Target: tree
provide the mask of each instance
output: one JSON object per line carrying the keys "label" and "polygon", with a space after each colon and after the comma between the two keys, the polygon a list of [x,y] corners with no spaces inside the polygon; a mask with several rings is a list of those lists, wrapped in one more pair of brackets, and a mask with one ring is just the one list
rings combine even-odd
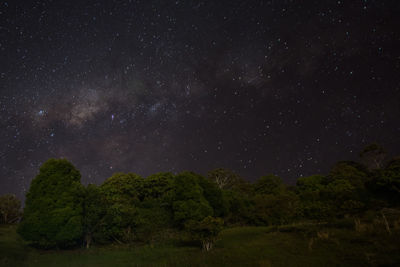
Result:
{"label": "tree", "polygon": [[263,176],[258,180],[256,182],[254,185],[254,190],[256,194],[278,194],[282,192],[285,188],[285,186],[281,178],[277,176],[270,174],[269,175]]}
{"label": "tree", "polygon": [[384,160],[386,156],[386,152],[383,147],[377,144],[373,143],[365,147],[360,153],[360,157],[365,166],[370,170],[375,169],[379,169],[382,167]]}
{"label": "tree", "polygon": [[46,248],[57,247],[69,247],[78,244],[82,239],[83,230],[82,221],[82,210],[84,189],[80,182],[81,175],[77,169],[69,162],[65,159],[48,159],[41,167],[38,175],[32,181],[28,192],[27,193],[23,217],[17,231],[24,239],[37,246]]}
{"label": "tree", "polygon": [[386,167],[386,169],[398,172],[400,172],[400,157],[398,157],[400,156],[396,157],[389,161]]}
{"label": "tree", "polygon": [[350,161],[340,161],[333,166],[327,178],[328,183],[334,180],[343,179],[349,181],[356,189],[360,190],[364,190],[364,183],[366,182],[368,174],[366,169],[358,163]]}
{"label": "tree", "polygon": [[279,225],[291,223],[295,220],[298,210],[298,197],[295,193],[288,191],[284,191],[279,194],[272,194],[264,195],[258,194],[254,196],[254,201],[255,209],[254,213],[255,217],[255,223],[258,225]]}
{"label": "tree", "polygon": [[186,223],[186,229],[188,229],[194,239],[200,241],[202,244],[202,248],[207,251],[211,250],[217,238],[223,227],[223,220],[220,218],[215,218],[210,216],[206,216],[203,220],[199,221],[190,221]]}
{"label": "tree", "polygon": [[172,191],[174,176],[172,173],[166,172],[164,173],[158,173],[151,175],[145,179],[144,178],[144,182],[142,192],[142,198],[145,199],[162,199],[164,200],[169,197]]}
{"label": "tree", "polygon": [[345,179],[336,179],[327,185],[324,192],[325,196],[325,200],[330,204],[331,209],[336,217],[342,217],[349,214],[355,214],[361,211],[364,207],[364,203],[361,201],[359,189],[354,186],[351,182],[351,180]]}
{"label": "tree", "polygon": [[167,229],[173,228],[173,218],[172,213],[169,206],[164,205],[165,203],[158,199],[144,199],[137,208],[137,217],[135,233],[137,239],[144,242],[148,242],[152,243],[158,239],[163,239],[168,233]]}
{"label": "tree", "polygon": [[86,188],[83,209],[83,222],[84,240],[86,244],[86,248],[89,248],[93,240],[102,242],[105,238],[100,230],[105,218],[106,213],[107,213],[104,199],[101,194],[99,187],[93,184],[89,184]]}
{"label": "tree", "polygon": [[225,215],[227,211],[227,204],[224,200],[223,195],[223,191],[214,183],[208,179],[204,178],[205,177],[198,176],[198,182],[200,186],[201,186],[203,190],[203,194],[205,198],[213,209],[213,215],[216,217],[221,217]]}
{"label": "tree", "polygon": [[164,237],[166,233],[166,229],[172,228],[173,224],[172,204],[174,175],[170,173],[166,172],[164,173],[156,173],[144,179],[144,183],[141,194],[143,197],[138,208],[138,215],[140,219],[137,228],[137,237],[142,241],[151,242]]}
{"label": "tree", "polygon": [[203,193],[203,189],[199,183],[199,175],[189,172],[184,172],[177,175],[174,180],[174,193],[172,205],[173,213],[174,220],[178,227],[182,228],[187,221],[191,220],[195,221],[199,221],[208,216],[213,215],[213,209],[205,197]]}
{"label": "tree", "polygon": [[380,199],[388,201],[389,204],[393,205],[397,205],[400,201],[400,158],[395,158],[389,162],[385,168],[372,171],[371,177],[367,184],[367,187],[371,193],[372,193]]}
{"label": "tree", "polygon": [[308,192],[313,192],[321,190],[325,185],[324,186],[325,180],[326,180],[324,176],[320,175],[313,175],[311,176],[298,178],[296,182],[297,188],[301,193]]}
{"label": "tree", "polygon": [[125,174],[123,173],[115,173],[100,186],[100,190],[101,194],[104,199],[107,211],[101,226],[102,237],[103,236],[110,241],[113,240],[119,242],[130,242],[134,240],[136,234],[135,230],[139,222],[138,211],[138,207],[142,196],[141,192],[143,187],[144,179],[137,175],[132,173]]}
{"label": "tree", "polygon": [[242,178],[240,176],[229,170],[221,168],[218,168],[211,171],[207,174],[207,178],[212,181],[215,182],[220,189],[231,189],[233,188],[242,182]]}
{"label": "tree", "polygon": [[223,196],[224,202],[226,206],[227,211],[224,217],[224,222],[235,225],[242,225],[253,224],[255,220],[254,218],[255,210],[254,204],[251,196],[247,195],[237,191],[228,190],[223,192]]}
{"label": "tree", "polygon": [[7,224],[15,223],[16,222],[20,219],[21,213],[21,202],[15,195],[7,194],[6,195],[0,196],[0,214],[1,216],[0,223]]}
{"label": "tree", "polygon": [[319,175],[313,175],[311,176],[298,178],[297,183],[297,189],[300,200],[300,206],[299,211],[304,218],[315,220],[324,220],[332,216],[333,211],[332,210],[330,203],[326,201],[323,197],[326,191],[326,188],[329,181],[325,176]]}

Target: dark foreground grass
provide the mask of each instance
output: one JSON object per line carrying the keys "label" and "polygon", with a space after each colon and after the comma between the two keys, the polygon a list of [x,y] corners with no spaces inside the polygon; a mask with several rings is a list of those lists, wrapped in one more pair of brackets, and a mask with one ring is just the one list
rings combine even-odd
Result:
{"label": "dark foreground grass", "polygon": [[221,233],[220,238],[213,250],[205,253],[195,246],[177,242],[152,246],[148,245],[141,245],[128,247],[114,246],[59,251],[43,251],[31,248],[25,245],[15,232],[15,226],[1,226],[0,231],[0,266],[110,266],[114,267],[121,266],[400,266],[400,237],[397,232],[390,235],[384,233],[372,234],[358,233],[351,229],[326,228],[306,226],[300,227],[296,226],[283,228],[279,230],[265,227],[244,227],[228,229]]}

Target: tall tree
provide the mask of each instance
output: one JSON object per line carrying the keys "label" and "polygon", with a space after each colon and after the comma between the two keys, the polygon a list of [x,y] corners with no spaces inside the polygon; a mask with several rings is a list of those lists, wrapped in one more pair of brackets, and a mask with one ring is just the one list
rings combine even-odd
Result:
{"label": "tall tree", "polygon": [[135,238],[136,232],[136,227],[139,223],[138,208],[142,195],[142,190],[144,181],[145,180],[138,175],[131,173],[126,174],[122,173],[115,173],[100,186],[101,193],[105,200],[107,212],[105,216],[101,231],[103,236],[110,240],[121,242],[132,242]]}
{"label": "tall tree", "polygon": [[35,245],[46,248],[55,247],[67,247],[75,245],[81,241],[83,232],[82,219],[82,210],[84,189],[80,182],[81,175],[77,169],[69,162],[65,159],[48,159],[41,167],[38,175],[32,181],[28,192],[27,193],[23,217],[18,229],[18,233],[26,240]]}

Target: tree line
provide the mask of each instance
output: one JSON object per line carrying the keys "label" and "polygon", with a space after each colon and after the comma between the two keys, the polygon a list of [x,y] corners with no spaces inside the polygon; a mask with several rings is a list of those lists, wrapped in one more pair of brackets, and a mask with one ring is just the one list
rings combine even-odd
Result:
{"label": "tree line", "polygon": [[[18,226],[18,233],[32,245],[43,248],[65,248],[79,246],[90,247],[93,243],[98,244],[144,242],[154,242],[175,235],[186,234],[200,243],[205,250],[209,250],[223,227],[246,225],[264,226],[269,225],[281,225],[302,221],[325,222],[343,218],[354,218],[372,211],[378,211],[384,208],[397,208],[400,202],[400,157],[385,161],[385,151],[379,146],[374,144],[365,148],[361,153],[361,162],[349,161],[341,161],[335,164],[328,174],[297,178],[296,186],[288,186],[277,176],[271,174],[261,177],[252,184],[228,169],[214,169],[204,176],[191,172],[173,173],[157,173],[144,178],[132,173],[116,173],[99,185],[90,184],[85,187],[80,182],[81,174],[67,159],[50,159],[41,166],[39,173],[32,181],[27,195],[22,218]],[[1,212],[4,223],[6,213],[1,203]]]}

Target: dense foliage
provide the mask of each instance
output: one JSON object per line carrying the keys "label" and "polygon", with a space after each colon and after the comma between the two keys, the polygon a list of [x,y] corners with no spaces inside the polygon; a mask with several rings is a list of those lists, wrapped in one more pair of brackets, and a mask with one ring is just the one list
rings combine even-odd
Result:
{"label": "dense foliage", "polygon": [[327,175],[315,175],[299,178],[295,186],[288,186],[276,175],[266,175],[251,184],[229,170],[221,169],[210,171],[206,177],[190,172],[183,172],[178,174],[166,173],[158,173],[145,178],[132,173],[116,173],[99,186],[89,184],[85,189],[80,183],[80,174],[68,161],[52,159],[43,164],[37,177],[33,180],[27,196],[23,219],[18,230],[22,237],[34,244],[43,247],[66,247],[80,244],[89,247],[92,243],[103,244],[111,243],[152,242],[165,238],[169,233],[188,233],[193,239],[202,243],[203,248],[207,250],[211,248],[222,226],[239,225],[280,225],[303,221],[328,222],[343,218],[357,218],[372,211],[380,211],[385,208],[397,208],[400,202],[400,160],[395,158],[385,164],[383,158],[383,150],[374,145],[366,148],[362,154],[364,164],[351,161],[342,161],[335,164]]}
{"label": "dense foliage", "polygon": [[83,212],[82,208],[84,197],[84,188],[80,182],[81,175],[74,167],[71,163],[64,159],[50,159],[41,166],[39,174],[32,180],[30,188],[26,196],[26,199],[23,218],[18,228],[18,233],[26,240],[31,242],[35,245],[46,248],[51,247],[69,247],[79,244],[83,231],[82,218],[83,220]]}

